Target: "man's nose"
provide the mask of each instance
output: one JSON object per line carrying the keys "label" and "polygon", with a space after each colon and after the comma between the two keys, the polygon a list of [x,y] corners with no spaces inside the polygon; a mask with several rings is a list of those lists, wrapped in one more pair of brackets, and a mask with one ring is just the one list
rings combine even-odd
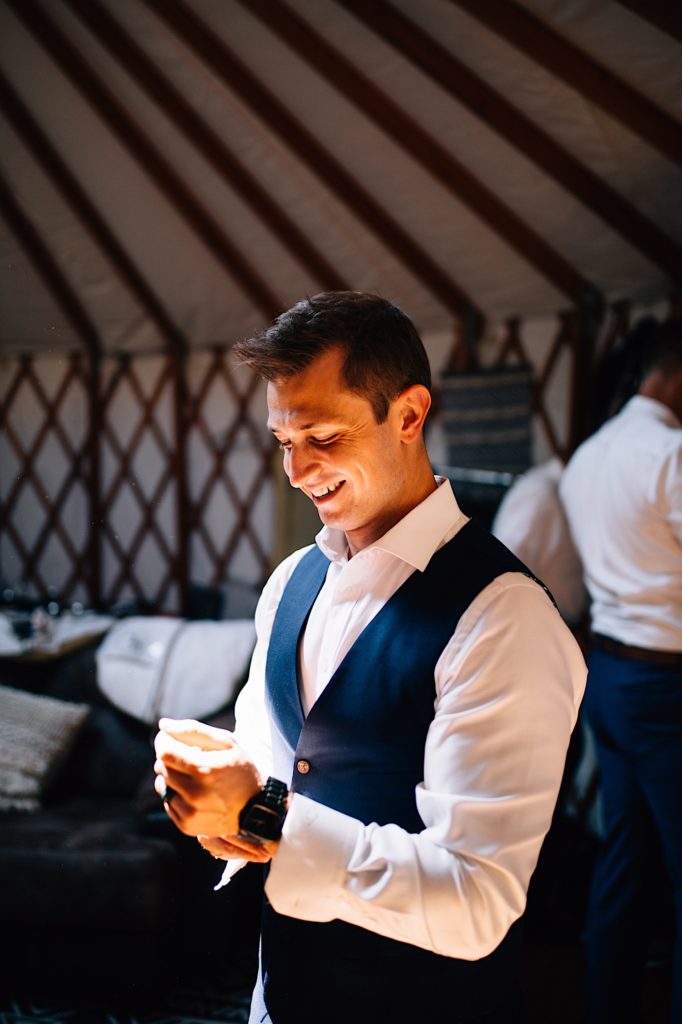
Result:
{"label": "man's nose", "polygon": [[293,445],[285,451],[284,468],[291,485],[295,487],[302,487],[319,468],[319,461],[314,450],[307,445]]}

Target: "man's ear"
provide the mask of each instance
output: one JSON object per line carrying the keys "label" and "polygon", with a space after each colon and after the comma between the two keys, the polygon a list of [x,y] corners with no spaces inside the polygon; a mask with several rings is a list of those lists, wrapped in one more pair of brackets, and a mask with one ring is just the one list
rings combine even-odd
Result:
{"label": "man's ear", "polygon": [[396,401],[402,441],[407,444],[412,443],[420,438],[423,432],[425,421],[431,405],[431,396],[429,390],[423,385],[415,384],[405,389],[398,397]]}

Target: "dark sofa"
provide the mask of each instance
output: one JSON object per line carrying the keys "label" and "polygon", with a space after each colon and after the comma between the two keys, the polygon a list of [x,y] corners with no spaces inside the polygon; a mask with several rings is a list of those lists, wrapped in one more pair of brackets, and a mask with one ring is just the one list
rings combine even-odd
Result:
{"label": "dark sofa", "polygon": [[[98,689],[96,673],[97,639],[58,657],[34,661],[0,657],[0,686],[89,706],[89,713],[36,809],[0,811],[0,930],[5,938],[1,977],[4,989],[136,992],[153,992],[196,979],[215,984],[238,963],[248,975],[256,958],[261,880],[260,869],[247,867],[225,888],[214,892],[221,868],[192,838],[181,835],[169,821],[153,789],[153,729],[114,707]],[[216,724],[232,726],[231,705],[210,718]]]}

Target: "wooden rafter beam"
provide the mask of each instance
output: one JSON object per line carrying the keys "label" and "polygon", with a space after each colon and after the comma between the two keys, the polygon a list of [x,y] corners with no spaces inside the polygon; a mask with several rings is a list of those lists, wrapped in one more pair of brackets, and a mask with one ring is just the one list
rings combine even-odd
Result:
{"label": "wooden rafter beam", "polygon": [[239,249],[228,237],[212,214],[199,201],[142,129],[135,123],[126,110],[92,67],[72,44],[39,0],[3,0],[21,21],[113,132],[224,268],[269,319],[282,310],[282,303]]}
{"label": "wooden rafter beam", "polygon": [[621,4],[678,41],[682,43],[682,9],[679,4],[670,0],[616,0]]}
{"label": "wooden rafter beam", "polygon": [[168,345],[174,351],[183,351],[186,346],[186,341],[141,273],[48,138],[4,75],[0,71],[0,109],[37,162],[46,173],[74,214],[96,242],[160,330]]}
{"label": "wooden rafter beam", "polygon": [[277,236],[284,247],[325,289],[336,290],[350,288],[348,283],[313,244],[295,221],[275,202],[271,196],[234,156],[217,133],[202,121],[180,91],[159,72],[139,45],[98,0],[63,0],[85,23],[103,46],[107,48],[164,113],[201,153],[225,182],[236,190],[260,220]]}
{"label": "wooden rafter beam", "polygon": [[546,25],[514,0],[450,0],[549,71],[554,76],[560,78],[677,164],[682,165],[682,124],[656,104],[645,97],[606,67],[601,65]]}
{"label": "wooden rafter beam", "polygon": [[23,248],[60,309],[84,346],[93,356],[97,356],[101,349],[99,333],[93,321],[83,305],[71,284],[55,260],[39,232],[22,209],[6,181],[0,175],[0,213]]}
{"label": "wooden rafter beam", "polygon": [[412,274],[456,316],[472,324],[472,333],[476,336],[484,321],[483,314],[463,288],[433,260],[427,251],[423,249],[339,161],[328,152],[302,123],[294,117],[284,104],[258,80],[227,44],[213,33],[188,5],[179,0],[142,0],[207,66],[221,82],[237,94],[268,126],[361,221],[387,245]]}
{"label": "wooden rafter beam", "polygon": [[336,0],[340,5],[350,10],[384,40],[389,42],[403,55],[542,169],[656,265],[678,280],[682,281],[682,247],[570,152],[423,30],[413,21],[385,0],[374,0],[370,5],[363,0]]}
{"label": "wooden rafter beam", "polygon": [[258,17],[289,46],[355,105],[461,202],[465,203],[471,211],[541,275],[576,304],[587,294],[596,290],[570,262],[474,175],[389,96],[377,87],[345,57],[282,0],[275,5],[263,0],[238,0],[241,4]]}

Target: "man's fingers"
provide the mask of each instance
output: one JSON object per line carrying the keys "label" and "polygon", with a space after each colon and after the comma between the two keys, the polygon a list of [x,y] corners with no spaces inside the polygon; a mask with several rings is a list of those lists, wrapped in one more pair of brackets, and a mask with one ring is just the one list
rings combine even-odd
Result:
{"label": "man's fingers", "polygon": [[264,846],[251,843],[242,840],[238,837],[210,837],[203,835],[198,835],[198,841],[203,847],[216,858],[225,860],[230,859],[243,859],[258,863],[264,863],[271,859],[271,852]]}
{"label": "man's fingers", "polygon": [[188,745],[181,740],[168,733],[160,731],[156,736],[154,746],[157,759],[161,759],[166,766],[173,767],[181,771],[186,770],[190,773],[192,769],[204,769],[212,767],[218,767],[229,760],[233,746],[214,747],[207,749],[194,745]]}
{"label": "man's fingers", "polygon": [[200,834],[197,838],[202,847],[215,857],[221,859],[232,859],[240,856],[240,851],[227,839],[220,837],[211,837]]}
{"label": "man's fingers", "polygon": [[168,792],[168,797],[163,804],[165,810],[169,817],[177,828],[185,834],[190,836],[196,834],[191,823],[191,813],[188,818],[189,809],[178,792],[169,787]]}
{"label": "man's fingers", "polygon": [[191,777],[187,775],[168,767],[163,761],[157,760],[154,765],[154,770],[156,774],[154,785],[155,790],[159,796],[163,799],[167,790],[173,794],[182,794],[191,800],[193,789],[193,781]]}
{"label": "man's fingers", "polygon": [[233,734],[227,730],[211,726],[191,719],[177,720],[162,717],[159,722],[159,728],[161,732],[191,747],[197,747],[203,750],[222,750],[234,746]]}

